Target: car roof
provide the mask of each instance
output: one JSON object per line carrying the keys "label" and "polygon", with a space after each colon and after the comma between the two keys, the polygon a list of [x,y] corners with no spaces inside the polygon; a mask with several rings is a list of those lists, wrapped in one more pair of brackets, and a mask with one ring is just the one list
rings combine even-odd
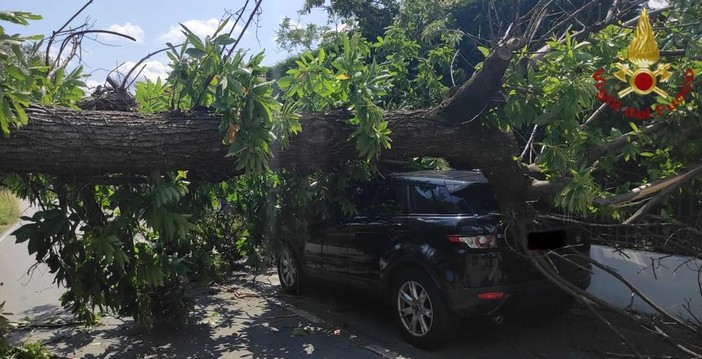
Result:
{"label": "car roof", "polygon": [[436,183],[455,182],[470,183],[488,183],[488,181],[484,175],[478,170],[423,170],[425,171],[420,171],[396,173],[390,175],[391,178]]}

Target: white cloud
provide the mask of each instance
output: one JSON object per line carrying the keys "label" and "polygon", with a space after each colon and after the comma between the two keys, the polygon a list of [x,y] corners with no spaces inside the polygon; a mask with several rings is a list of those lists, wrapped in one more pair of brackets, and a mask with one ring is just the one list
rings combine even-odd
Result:
{"label": "white cloud", "polygon": [[130,36],[136,39],[136,42],[141,43],[144,41],[145,35],[143,29],[137,25],[128,22],[123,25],[114,24],[109,27],[108,26],[108,30],[120,33],[126,35]]}
{"label": "white cloud", "polygon": [[657,9],[665,7],[669,5],[669,1],[667,0],[651,0],[648,2],[648,6],[653,9]]}
{"label": "white cloud", "polygon": [[[181,24],[185,26],[198,36],[203,38],[207,35],[213,35],[220,23],[220,20],[216,18],[211,18],[207,20],[188,20]],[[158,39],[176,44],[182,42],[185,38],[182,32],[182,28],[179,24],[178,26],[171,26],[169,31],[161,35]],[[233,23],[231,22],[219,33],[227,33],[232,29]],[[232,35],[236,36],[243,30],[243,26],[237,25]]]}
{"label": "white cloud", "polygon": [[99,82],[94,80],[87,80],[86,82],[85,80],[86,89],[94,89],[98,86],[103,84],[103,82]]}
{"label": "white cloud", "polygon": [[94,92],[97,87],[98,86],[103,85],[104,82],[100,82],[93,80],[86,80],[85,82],[84,80],[85,86],[81,88],[84,92],[86,96],[88,96]]}
{"label": "white cloud", "polygon": [[[59,55],[58,50],[59,52],[59,48],[55,46],[52,46],[49,50],[49,56],[51,60],[52,61],[56,61]],[[66,53],[61,53],[60,59],[59,60],[59,64],[63,64],[67,59],[67,57]],[[71,50],[70,49],[66,51],[66,52]]]}
{"label": "white cloud", "polygon": [[[157,60],[153,60],[140,64],[138,69],[135,69],[131,76],[135,76],[143,66],[145,68],[141,72],[137,81],[148,79],[154,81],[159,77],[163,80],[165,80],[169,73],[171,69],[168,65],[161,62]],[[136,63],[131,61],[128,61],[118,67],[117,72],[124,76],[134,67]]]}

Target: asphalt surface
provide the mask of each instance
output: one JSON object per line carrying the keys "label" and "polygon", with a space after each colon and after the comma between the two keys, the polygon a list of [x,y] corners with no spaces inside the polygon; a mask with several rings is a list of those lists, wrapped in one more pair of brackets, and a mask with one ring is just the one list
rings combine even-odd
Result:
{"label": "asphalt surface", "polygon": [[[59,297],[64,291],[53,283],[53,276],[45,265],[35,265],[36,261],[28,252],[27,243],[15,244],[16,238],[9,234],[20,226],[20,222],[14,227],[5,232],[0,234],[0,302],[5,301],[4,312],[11,313],[8,317],[13,321],[27,316],[39,319],[57,315],[63,312],[59,305]],[[32,216],[35,211],[27,202],[21,202],[22,216]]]}
{"label": "asphalt surface", "polygon": [[[389,353],[387,357],[424,358],[577,358],[629,357],[630,352],[617,336],[596,318],[587,308],[577,305],[567,313],[554,319],[539,318],[535,320],[518,317],[506,318],[503,323],[498,325],[488,318],[464,320],[461,328],[454,341],[435,350],[427,351],[416,348],[404,342],[387,306],[381,302],[353,292],[325,286],[316,286],[303,296],[288,296],[276,291],[281,300],[299,309],[312,314],[333,326],[366,338]],[[658,338],[636,326],[610,313],[600,312],[637,346],[643,355],[655,357],[680,357],[680,353]],[[267,286],[274,294],[277,287],[277,277],[272,273],[267,279],[269,283],[258,290],[264,293]]]}
{"label": "asphalt surface", "polygon": [[[39,341],[46,344],[53,352],[66,358],[352,358],[586,358],[625,357],[630,353],[615,335],[583,308],[577,307],[558,319],[538,321],[507,321],[499,326],[487,319],[465,320],[456,340],[434,351],[423,351],[404,342],[394,324],[388,308],[380,302],[351,292],[320,286],[301,296],[290,296],[280,291],[273,270],[257,276],[246,273],[235,274],[230,284],[197,290],[190,294],[196,299],[196,307],[187,324],[179,326],[162,325],[149,332],[127,319],[103,318],[101,325],[91,328],[79,327],[35,328],[14,332],[10,339],[14,341]],[[648,357],[681,357],[670,346],[630,324],[604,313]]]}

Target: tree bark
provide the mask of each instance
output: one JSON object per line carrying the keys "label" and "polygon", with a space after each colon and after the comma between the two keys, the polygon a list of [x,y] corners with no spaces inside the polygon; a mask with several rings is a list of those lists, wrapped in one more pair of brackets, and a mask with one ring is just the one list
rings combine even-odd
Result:
{"label": "tree bark", "polygon": [[[26,110],[31,119],[28,125],[12,131],[10,137],[0,139],[0,172],[42,173],[70,177],[86,177],[120,173],[130,175],[147,174],[152,171],[185,170],[212,175],[235,175],[235,159],[225,158],[228,148],[222,144],[223,134],[218,130],[219,120],[209,112],[173,112],[154,115],[145,115],[113,111],[80,111],[69,109],[32,107]],[[451,161],[482,169],[488,177],[523,176],[527,172],[512,159],[517,150],[516,142],[511,134],[473,124],[457,125],[441,120],[434,110],[389,111],[384,115],[392,131],[392,148],[382,152],[381,159],[406,159],[422,156],[444,157]],[[284,168],[306,173],[316,169],[330,169],[358,157],[352,141],[347,141],[354,128],[345,122],[352,115],[344,110],[325,113],[305,113],[301,117],[302,133],[290,137],[290,146],[284,150],[274,149],[271,165],[275,168]]]}
{"label": "tree bark", "polygon": [[0,172],[40,173],[73,177],[84,177],[96,175],[117,173],[134,174],[147,174],[154,170],[199,169],[213,168],[224,163],[223,157],[226,153],[226,147],[222,145],[218,127],[219,120],[213,115],[205,113],[174,113],[146,116],[135,113],[111,111],[82,111],[59,108],[29,107],[26,112],[30,118],[28,125],[12,131],[10,137],[0,139]]}

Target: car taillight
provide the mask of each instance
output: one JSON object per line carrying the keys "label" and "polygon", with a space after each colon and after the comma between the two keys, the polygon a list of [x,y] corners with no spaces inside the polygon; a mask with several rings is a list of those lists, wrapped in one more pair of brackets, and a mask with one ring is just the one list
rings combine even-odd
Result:
{"label": "car taillight", "polygon": [[501,292],[485,292],[487,293],[482,293],[478,294],[478,298],[480,299],[487,300],[498,300],[503,298],[505,293]]}
{"label": "car taillight", "polygon": [[467,245],[471,248],[481,249],[486,248],[492,248],[496,247],[496,237],[493,235],[464,236],[459,235],[449,235],[448,238],[450,242],[459,243],[463,243]]}

